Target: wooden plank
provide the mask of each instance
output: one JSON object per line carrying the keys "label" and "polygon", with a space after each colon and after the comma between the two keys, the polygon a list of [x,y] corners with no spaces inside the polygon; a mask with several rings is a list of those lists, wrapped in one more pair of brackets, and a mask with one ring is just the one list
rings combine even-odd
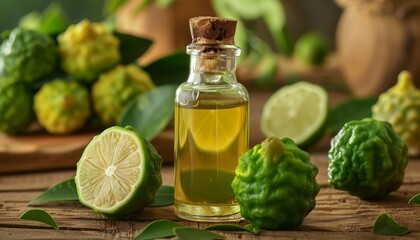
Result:
{"label": "wooden plank", "polygon": [[[94,136],[100,133],[100,131],[88,131],[75,134],[62,136],[60,135],[51,135],[44,132],[38,132],[26,135],[16,136],[9,136],[0,132],[0,174],[5,173],[25,172],[39,170],[74,169],[84,150],[84,149]],[[167,129],[153,139],[152,143],[163,158],[163,164],[173,164],[173,129]]]}
{"label": "wooden plank", "polygon": [[[211,224],[185,221],[176,217],[173,212],[173,206],[154,208],[146,208],[143,212],[120,221],[111,221],[76,202],[68,202],[40,205],[35,207],[45,210],[50,213],[61,227],[61,231],[56,231],[41,223],[17,219],[21,214],[28,209],[27,203],[47,188],[74,175],[74,171],[47,172],[43,172],[28,174],[12,174],[0,176],[0,235],[2,239],[37,239],[48,236],[54,239],[76,238],[81,239],[130,239],[136,235],[150,222],[157,219],[167,219],[175,221],[185,226],[203,228]],[[317,199],[317,204],[315,208],[306,218],[303,224],[295,231],[264,231],[258,236],[244,234],[220,232],[229,239],[288,239],[292,238],[329,239],[345,239],[349,238],[362,239],[377,239],[371,232],[373,222],[379,214],[386,213],[390,215],[398,222],[412,228],[412,233],[405,238],[412,239],[420,239],[420,228],[417,220],[419,216],[419,206],[406,204],[413,194],[420,192],[420,160],[411,159],[408,165],[404,184],[398,191],[391,193],[389,197],[380,201],[364,201],[349,195],[345,192],[328,188],[326,170],[328,161],[325,154],[314,153],[311,160],[316,163],[320,169],[317,179],[322,187]],[[173,184],[173,168],[168,166],[163,168],[164,184]],[[241,221],[242,226],[247,222]]]}

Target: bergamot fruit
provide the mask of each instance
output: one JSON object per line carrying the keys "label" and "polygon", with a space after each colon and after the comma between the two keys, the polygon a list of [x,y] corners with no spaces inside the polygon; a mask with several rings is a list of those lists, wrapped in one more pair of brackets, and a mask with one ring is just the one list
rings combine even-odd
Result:
{"label": "bergamot fruit", "polygon": [[140,94],[144,93],[155,87],[148,73],[134,65],[129,65],[125,66],[119,65],[108,72],[101,74],[97,82],[94,83],[92,90],[93,105],[96,113],[100,118],[102,123],[106,126],[111,126],[115,124],[127,103]]}
{"label": "bergamot fruit", "polygon": [[416,155],[420,153],[420,91],[414,86],[410,72],[404,71],[398,75],[398,83],[380,96],[376,104],[373,105],[372,110],[372,118],[383,121],[386,121],[392,124],[394,130],[398,135],[408,146],[411,154]]}
{"label": "bergamot fruit", "polygon": [[252,221],[252,223],[263,229],[277,230],[280,229],[293,229],[301,225],[305,217],[309,214],[316,204],[315,198],[320,190],[315,178],[318,172],[318,167],[311,163],[309,154],[298,148],[296,144],[289,138],[280,139],[275,137],[270,137],[246,152],[239,160],[235,173],[236,175],[232,183],[232,187],[235,196],[240,206],[241,215],[246,219]]}
{"label": "bergamot fruit", "polygon": [[162,182],[161,173],[161,167],[162,159],[157,153],[154,147],[131,127],[124,127],[115,126],[107,129],[97,136],[89,143],[77,165],[77,169],[75,181],[80,202],[86,206],[91,208],[97,213],[103,214],[112,219],[117,219],[127,217],[142,210],[155,200],[155,195]]}
{"label": "bergamot fruit", "polygon": [[76,25],[72,25],[63,33],[58,36],[59,50],[61,58],[61,65],[64,70],[76,79],[89,83],[93,82],[98,77],[100,73],[109,69],[119,62],[121,58],[119,50],[120,43],[118,39],[111,33],[100,23],[92,23],[86,19]]}
{"label": "bergamot fruit", "polygon": [[57,79],[43,85],[41,89],[35,94],[34,107],[37,118],[39,122],[49,133],[60,134],[66,134],[74,132],[83,127],[90,114],[90,103],[87,89],[76,81],[70,81],[59,79]]}
{"label": "bergamot fruit", "polygon": [[53,70],[57,60],[57,47],[52,38],[42,33],[27,29],[17,28],[12,31],[7,39],[3,41],[0,47],[0,76],[5,76],[14,79],[15,81],[32,82],[40,79],[51,72]]}
{"label": "bergamot fruit", "polygon": [[407,146],[397,135],[389,123],[369,118],[361,120],[347,122],[331,142],[331,148],[328,153],[329,162],[328,167],[328,180],[331,187],[336,189],[348,191],[350,195],[357,196],[362,199],[381,199],[387,196],[391,192],[397,190],[403,182],[404,174],[408,159]]}
{"label": "bergamot fruit", "polygon": [[30,89],[24,83],[20,82],[12,82],[0,77],[0,132],[4,132],[10,134],[16,134],[24,132],[28,125],[34,120],[34,116],[32,108],[33,100],[33,95]]}

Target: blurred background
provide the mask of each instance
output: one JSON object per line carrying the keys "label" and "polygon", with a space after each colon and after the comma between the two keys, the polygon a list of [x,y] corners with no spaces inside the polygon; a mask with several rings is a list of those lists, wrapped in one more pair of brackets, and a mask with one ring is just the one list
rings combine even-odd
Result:
{"label": "blurred background", "polygon": [[[105,8],[113,2],[124,2],[116,11],[117,21],[123,29],[130,31],[141,33],[146,36],[152,36],[156,42],[160,37],[155,35],[152,31],[148,32],[145,30],[157,25],[180,24],[172,30],[172,47],[177,48],[183,48],[190,42],[188,22],[187,20],[192,17],[202,15],[216,15],[213,4],[211,0],[169,0],[167,5],[163,6],[157,3],[166,1],[134,0],[118,0],[114,1],[94,0],[85,1],[83,0],[22,0],[18,1],[10,0],[2,0],[0,3],[0,31],[13,28],[18,25],[21,18],[26,15],[34,11],[42,12],[52,3],[57,3],[62,6],[67,17],[70,22],[76,23],[85,18],[95,21],[102,21],[110,15]],[[307,31],[314,30],[320,31],[328,36],[329,43],[333,46],[336,25],[341,12],[341,10],[334,1],[328,0],[278,0],[282,5],[286,13],[286,20],[291,36],[294,41],[302,34]],[[136,11],[135,7],[140,5],[145,2],[152,2],[142,11]],[[138,25],[141,29],[135,29]],[[167,37],[167,35],[161,37]]]}
{"label": "blurred background", "polygon": [[[273,93],[285,85],[301,81],[313,82],[325,88],[330,98],[330,115],[328,124],[336,133],[346,121],[372,116],[371,108],[379,96],[396,84],[400,72],[407,69],[415,86],[420,87],[420,0],[177,0],[0,0],[0,42],[9,40],[18,42],[14,55],[4,44],[3,59],[10,57],[9,65],[26,62],[20,59],[34,57],[34,69],[38,71],[39,59],[45,60],[47,54],[28,54],[28,49],[36,49],[37,41],[20,45],[18,38],[9,39],[10,30],[21,27],[44,33],[61,50],[51,69],[41,77],[33,77],[30,88],[37,94],[39,89],[59,77],[69,80],[77,80],[90,94],[102,75],[106,75],[117,65],[133,68],[128,65],[134,65],[138,76],[149,76],[158,90],[165,91],[164,85],[179,84],[188,78],[189,59],[184,50],[191,41],[188,19],[198,16],[216,16],[232,18],[238,21],[234,42],[243,50],[237,66],[237,78],[248,90],[257,103],[262,106]],[[147,99],[148,94],[139,90],[122,101],[113,101],[105,94],[103,99],[93,97],[93,105],[106,106],[95,110],[86,121],[86,126],[127,125],[125,119],[131,119],[144,129],[155,126],[151,139],[172,123],[173,107],[168,104],[163,112],[159,104],[139,104],[144,108],[137,108],[135,99]],[[113,45],[118,59],[113,62],[102,56],[111,52],[103,35],[92,40],[68,45],[55,41],[60,34],[76,31],[74,35],[89,38],[89,30],[92,25],[83,19],[100,24],[110,39],[117,38],[118,45]],[[96,57],[101,63],[98,70],[88,66],[81,72],[95,72],[95,76],[88,81],[65,68],[75,63],[86,61]],[[261,107],[255,107],[253,111],[252,133],[254,144],[263,137],[259,127]],[[152,121],[145,123],[139,122],[136,116],[140,116],[145,112],[153,114],[157,109],[164,114],[159,124]],[[107,94],[118,100],[123,96],[112,88],[120,86],[113,81],[121,81],[115,76],[104,78],[111,83],[106,86]],[[167,95],[156,93],[154,102],[172,102],[173,88]],[[118,114],[111,124],[101,123],[98,119],[110,112]],[[16,78],[7,74],[5,60],[0,62],[0,77]],[[167,135],[168,144],[158,144],[172,149],[172,135]],[[11,72],[21,76],[28,68],[24,67]],[[109,101],[113,103],[119,102],[118,111],[109,108]],[[73,56],[62,54],[64,50],[69,52],[86,53]],[[128,74],[120,74],[126,81],[133,83]],[[68,27],[77,23],[84,31]],[[123,83],[120,91],[133,88]],[[33,97],[28,94],[22,94],[31,103]],[[15,108],[20,110],[13,101],[6,97]],[[28,123],[18,130],[26,131]],[[345,100],[355,100],[347,106]],[[96,46],[106,46],[97,51]],[[139,77],[145,81],[149,78]]]}
{"label": "blurred background", "polygon": [[[177,50],[184,50],[186,45],[191,41],[188,23],[189,18],[202,15],[232,17],[240,20],[236,37],[236,44],[242,48],[243,52],[240,62],[243,67],[244,71],[238,70],[239,79],[252,81],[256,80],[258,86],[268,86],[274,81],[291,72],[295,72],[296,66],[289,56],[294,56],[293,49],[296,43],[305,33],[314,31],[321,35],[330,53],[335,47],[335,38],[336,26],[341,13],[341,10],[334,1],[328,0],[270,0],[261,2],[253,0],[237,1],[215,0],[155,0],[91,0],[87,1],[79,0],[23,0],[19,1],[3,0],[0,3],[0,31],[12,29],[22,23],[23,18],[35,12],[42,15],[52,4],[61,8],[61,13],[70,24],[77,23],[84,19],[88,19],[95,22],[105,22],[119,31],[143,37],[152,39],[154,43],[145,55],[139,60],[143,65],[149,63]],[[279,54],[285,56],[283,72],[279,72]],[[298,66],[298,71],[305,71],[305,66],[303,69]]]}

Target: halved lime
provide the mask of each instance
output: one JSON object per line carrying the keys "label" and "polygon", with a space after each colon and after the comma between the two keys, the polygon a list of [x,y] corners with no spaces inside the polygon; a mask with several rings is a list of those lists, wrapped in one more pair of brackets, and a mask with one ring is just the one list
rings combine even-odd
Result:
{"label": "halved lime", "polygon": [[121,127],[115,126],[107,129],[95,138],[89,143],[77,165],[77,169],[75,181],[80,202],[86,206],[92,208],[97,213],[103,214],[110,218],[116,219],[126,217],[141,210],[154,201],[156,192],[162,182],[161,174],[160,172],[162,159],[157,153],[154,147],[131,127]]}
{"label": "halved lime", "polygon": [[281,138],[288,137],[292,139],[300,146],[307,146],[319,137],[327,121],[328,109],[328,93],[320,86],[315,84],[304,82],[299,82],[294,84],[285,86],[280,89],[272,95],[264,105],[261,121],[261,130],[264,135],[268,137],[273,136]]}

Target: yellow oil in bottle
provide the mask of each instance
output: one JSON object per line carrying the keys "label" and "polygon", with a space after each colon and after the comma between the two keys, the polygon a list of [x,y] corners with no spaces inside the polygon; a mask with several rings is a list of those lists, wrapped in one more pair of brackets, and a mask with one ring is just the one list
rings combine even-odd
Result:
{"label": "yellow oil in bottle", "polygon": [[175,211],[178,216],[199,221],[205,221],[236,220],[240,218],[238,205],[235,200],[231,185],[239,157],[248,149],[248,102],[229,103],[225,105],[216,105],[209,103],[201,106],[199,100],[196,105],[183,106],[178,103],[175,108],[175,205]]}

